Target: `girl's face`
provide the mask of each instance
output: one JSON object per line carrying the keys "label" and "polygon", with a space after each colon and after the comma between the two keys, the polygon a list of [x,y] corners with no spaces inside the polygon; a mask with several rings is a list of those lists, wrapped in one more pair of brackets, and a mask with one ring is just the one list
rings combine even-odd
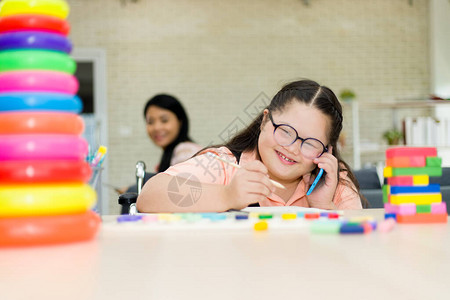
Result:
{"label": "girl's face", "polygon": [[[265,110],[261,131],[258,142],[259,153],[262,161],[268,169],[270,177],[277,181],[288,183],[298,180],[303,175],[312,171],[316,166],[310,158],[305,158],[301,153],[301,140],[298,140],[291,145],[287,146],[282,146],[278,144],[274,138],[274,127],[268,116],[268,110]],[[301,102],[293,100],[290,104],[286,105],[282,111],[276,111],[272,112],[272,117],[275,124],[287,124],[294,128],[297,132],[299,137],[304,139],[309,138],[319,139],[326,147],[328,143],[327,133],[329,129],[330,123],[329,117],[325,115],[316,108],[307,105]]]}
{"label": "girl's face", "polygon": [[181,121],[179,121],[176,115],[172,111],[153,105],[148,108],[146,114],[146,126],[147,132],[149,136],[155,144],[163,149],[173,142],[177,137],[179,133],[181,126]]}

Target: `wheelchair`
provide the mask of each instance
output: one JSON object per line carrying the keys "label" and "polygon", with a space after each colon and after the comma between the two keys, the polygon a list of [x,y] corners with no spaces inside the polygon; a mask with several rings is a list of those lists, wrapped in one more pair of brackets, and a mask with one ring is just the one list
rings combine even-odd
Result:
{"label": "wheelchair", "polygon": [[138,161],[136,164],[136,186],[132,186],[123,194],[119,195],[118,202],[121,206],[121,214],[135,215],[138,212],[136,207],[136,203],[138,196],[141,192],[143,186],[147,180],[157,173],[146,173],[146,164],[142,161]]}

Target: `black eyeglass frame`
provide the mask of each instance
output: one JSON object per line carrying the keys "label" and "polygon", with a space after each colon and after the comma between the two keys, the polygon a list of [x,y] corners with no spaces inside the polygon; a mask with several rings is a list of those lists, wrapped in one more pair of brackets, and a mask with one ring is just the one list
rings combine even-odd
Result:
{"label": "black eyeglass frame", "polygon": [[274,122],[270,111],[269,110],[268,114],[274,128],[273,134],[275,137],[275,132],[279,126],[286,126],[290,128],[295,132],[296,136],[295,140],[291,143],[288,145],[280,145],[283,146],[289,146],[293,144],[298,140],[301,140],[300,151],[302,147],[304,142],[307,140],[313,140],[317,141],[322,145],[323,149],[323,150],[320,155],[317,156],[316,159],[317,158],[323,155],[323,153],[327,152],[329,150],[328,149],[320,140],[313,138],[308,138],[302,139],[304,138],[299,137],[298,133],[295,128],[287,124],[277,124]]}

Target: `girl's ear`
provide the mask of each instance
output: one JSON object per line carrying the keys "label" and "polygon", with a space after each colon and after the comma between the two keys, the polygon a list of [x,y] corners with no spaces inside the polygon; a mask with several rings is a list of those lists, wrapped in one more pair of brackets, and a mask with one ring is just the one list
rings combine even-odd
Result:
{"label": "girl's ear", "polygon": [[263,127],[266,123],[268,119],[268,113],[269,113],[268,109],[264,109],[263,114],[263,116],[260,127],[260,131],[264,130],[263,129]]}

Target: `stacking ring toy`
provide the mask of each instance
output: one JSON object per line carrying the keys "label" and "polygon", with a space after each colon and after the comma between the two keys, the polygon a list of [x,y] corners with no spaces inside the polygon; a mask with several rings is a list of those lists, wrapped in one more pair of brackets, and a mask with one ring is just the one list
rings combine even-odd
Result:
{"label": "stacking ring toy", "polygon": [[69,134],[80,135],[84,129],[84,122],[82,118],[76,114],[59,112],[33,111],[34,112],[24,111],[20,111],[18,112],[0,112],[0,134],[16,134],[39,133]]}
{"label": "stacking ring toy", "polygon": [[91,208],[96,203],[96,193],[88,184],[76,183],[65,183],[63,184],[54,184],[4,185],[0,185],[0,217],[14,217],[59,215],[84,212]]}
{"label": "stacking ring toy", "polygon": [[88,182],[92,174],[92,171],[89,165],[86,161],[62,160],[31,160],[27,161],[3,161],[0,165],[0,183],[5,184],[32,183],[46,183],[79,182]]}
{"label": "stacking ring toy", "polygon": [[49,93],[27,92],[23,92],[21,93],[0,93],[0,111],[13,111],[40,110],[59,111],[78,114],[82,111],[82,102],[79,96],[59,93]]}
{"label": "stacking ring toy", "polygon": [[16,70],[31,69],[38,69],[51,70],[65,72],[70,74],[74,74],[76,67],[76,63],[68,54],[54,51],[36,50],[9,50],[0,52],[0,72]]}
{"label": "stacking ring toy", "polygon": [[12,15],[27,14],[40,14],[54,16],[59,18],[64,19],[68,16],[69,10],[69,6],[65,1],[61,0],[32,0],[34,1],[26,0],[3,0],[0,6],[0,17]]}
{"label": "stacking ring toy", "polygon": [[11,160],[40,160],[57,159],[80,160],[85,159],[88,152],[88,146],[86,141],[81,137],[75,135],[61,134],[11,134],[7,135],[0,135],[0,161]]}
{"label": "stacking ring toy", "polygon": [[15,218],[10,218],[0,219],[0,247],[44,245],[77,242],[92,240],[100,228],[101,222],[100,218],[94,211],[88,211],[81,214],[62,215],[39,217]]}
{"label": "stacking ring toy", "polygon": [[35,31],[20,31],[22,32],[4,33],[0,35],[0,50],[19,49],[41,49],[57,51],[68,53],[70,53],[72,49],[72,45],[69,39],[59,34]]}
{"label": "stacking ring toy", "polygon": [[56,17],[51,16],[31,14],[29,15],[23,14],[25,15],[14,15],[2,18],[0,18],[0,33],[20,31],[27,30],[31,30],[47,32],[56,33],[67,36],[70,30],[70,26],[67,21]]}
{"label": "stacking ring toy", "polygon": [[79,86],[78,80],[75,76],[62,72],[42,70],[23,70],[17,71],[0,72],[0,93],[9,92],[22,92],[31,91],[64,93],[73,95],[77,93]]}

